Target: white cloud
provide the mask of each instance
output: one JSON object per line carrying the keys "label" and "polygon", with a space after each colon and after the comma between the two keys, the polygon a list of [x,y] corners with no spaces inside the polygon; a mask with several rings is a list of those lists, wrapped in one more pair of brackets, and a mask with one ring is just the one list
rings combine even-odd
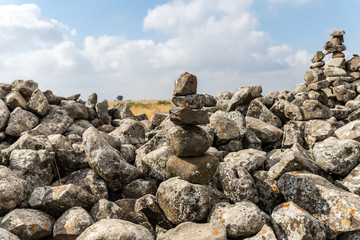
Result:
{"label": "white cloud", "polygon": [[[213,94],[226,90],[233,91],[240,86],[248,84],[262,84],[265,91],[276,90],[278,86],[290,88],[303,79],[295,79],[294,74],[305,70],[310,61],[305,51],[295,52],[290,44],[277,45],[268,33],[258,30],[259,20],[251,8],[252,0],[191,0],[185,1],[175,0],[150,10],[144,20],[144,29],[150,31],[158,31],[170,37],[161,43],[145,39],[129,40],[121,36],[89,36],[84,39],[84,47],[80,48],[70,39],[75,31],[55,20],[43,17],[38,6],[33,4],[0,6],[0,33],[6,34],[13,41],[0,39],[0,44],[8,44],[12,47],[0,53],[0,78],[9,81],[20,78],[36,80],[42,90],[51,89],[56,94],[67,96],[79,92],[84,100],[93,92],[97,92],[101,98],[112,100],[121,93],[126,99],[162,99],[171,97],[173,82],[182,72],[188,71],[198,76],[199,84],[199,92],[206,92]],[[36,44],[37,48],[22,49],[24,45]],[[10,20],[15,16],[20,17],[15,21]]]}

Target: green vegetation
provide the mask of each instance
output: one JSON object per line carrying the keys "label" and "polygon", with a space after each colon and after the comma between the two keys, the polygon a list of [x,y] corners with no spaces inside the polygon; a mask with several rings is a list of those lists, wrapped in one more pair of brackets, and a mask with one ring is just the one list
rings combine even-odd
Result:
{"label": "green vegetation", "polygon": [[170,105],[171,103],[167,101],[161,100],[157,101],[157,104],[160,105]]}

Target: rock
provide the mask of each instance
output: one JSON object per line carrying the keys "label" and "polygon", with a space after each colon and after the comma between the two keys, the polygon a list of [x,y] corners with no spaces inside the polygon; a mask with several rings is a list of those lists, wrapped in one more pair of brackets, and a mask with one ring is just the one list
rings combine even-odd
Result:
{"label": "rock", "polygon": [[132,145],[140,144],[144,144],[145,140],[145,128],[143,124],[142,123],[132,119],[126,118],[128,119],[125,119],[120,122],[120,126],[110,133],[108,135],[120,137],[121,143],[126,144],[134,144]]}
{"label": "rock", "polygon": [[38,89],[36,89],[32,94],[26,106],[28,110],[42,117],[43,117],[47,114],[50,109],[50,106],[47,99],[43,93]]}
{"label": "rock", "polygon": [[7,230],[15,235],[21,239],[42,239],[43,237],[50,236],[52,232],[52,230],[54,223],[54,219],[50,216],[40,211],[33,209],[15,209],[7,214],[1,221],[2,228]]}
{"label": "rock", "polygon": [[313,239],[326,240],[326,234],[325,227],[322,222],[317,219],[296,204],[292,202],[286,202],[276,207],[273,211],[271,216],[280,227],[284,230],[285,234],[289,240],[294,239],[298,240],[303,239]]}
{"label": "rock", "polygon": [[354,140],[344,139],[340,140],[333,137],[330,137],[321,142],[316,143],[313,149],[313,152],[316,163],[323,169],[326,171],[343,176],[346,176],[354,167],[360,163],[360,143]]}
{"label": "rock", "polygon": [[10,112],[4,101],[0,99],[0,130],[4,130],[7,125],[8,121],[10,117]]}
{"label": "rock", "polygon": [[254,181],[250,174],[243,167],[226,162],[220,162],[218,172],[216,176],[216,181],[220,188],[228,198],[234,202],[237,202],[246,199],[256,203],[259,202],[258,195]]}
{"label": "rock", "polygon": [[200,156],[204,154],[208,150],[212,144],[212,139],[210,135],[206,131],[200,127],[193,125],[177,125],[168,130],[166,137],[166,141],[170,151],[177,156],[184,156],[182,157],[191,156]]}
{"label": "rock", "polygon": [[60,134],[52,134],[48,136],[48,138],[55,152],[56,151],[61,149],[68,150],[73,150],[73,149],[70,143],[65,136],[64,136]]}
{"label": "rock", "polygon": [[170,109],[170,120],[174,123],[178,125],[186,124],[191,125],[204,125],[209,123],[210,122],[208,113],[205,111],[197,109],[183,108],[182,108],[176,107],[178,108],[174,108]]}
{"label": "rock", "polygon": [[266,224],[264,224],[264,225],[260,231],[254,236],[249,238],[245,238],[244,240],[265,240],[263,239],[270,240],[277,240],[277,238],[272,228]]}
{"label": "rock", "polygon": [[242,144],[243,148],[251,148],[259,150],[263,149],[262,148],[262,141],[258,138],[254,132],[249,129],[247,129],[245,134],[242,140]]}
{"label": "rock", "polygon": [[98,97],[96,93],[92,93],[91,96],[90,94],[85,104],[86,107],[90,108],[95,109],[97,103]]}
{"label": "rock", "polygon": [[26,101],[21,94],[17,91],[14,91],[14,90],[10,92],[5,96],[4,100],[7,106],[11,111],[18,107],[23,108],[21,109],[26,109]]}
{"label": "rock", "polygon": [[47,91],[43,92],[44,95],[47,99],[50,105],[59,105],[62,100],[66,100],[65,99],[64,97],[54,95],[52,91],[50,90],[45,90]]}
{"label": "rock", "polygon": [[304,80],[308,83],[310,82],[314,82],[321,81],[326,79],[326,76],[324,75],[322,70],[318,70],[315,68],[306,72],[304,76]]}
{"label": "rock", "polygon": [[358,71],[360,66],[360,57],[358,56],[354,56],[353,58],[347,61],[346,61],[345,65],[346,63],[346,69],[354,72]]}
{"label": "rock", "polygon": [[29,203],[32,208],[38,209],[46,212],[55,217],[59,217],[67,210],[73,207],[80,207],[88,209],[97,201],[96,197],[92,195],[81,187],[72,184],[63,185],[52,187],[48,186],[35,188],[30,197]]}
{"label": "rock", "polygon": [[32,113],[22,109],[22,108],[18,107],[12,112],[11,112],[7,128],[6,126],[5,132],[6,134],[11,136],[18,137],[22,134],[21,133],[32,129],[33,128],[37,125],[39,121],[37,116]]}
{"label": "rock", "polygon": [[256,98],[261,96],[262,91],[262,87],[259,85],[249,85],[251,86],[246,86],[238,88],[234,93],[228,105],[227,110],[228,111],[234,111],[237,106],[250,103],[251,101],[252,100]]}
{"label": "rock", "polygon": [[327,119],[331,117],[332,116],[332,112],[331,111],[328,107],[316,100],[305,100],[303,104],[303,108],[304,116],[306,120],[317,119]]}
{"label": "rock", "polygon": [[71,126],[69,127],[65,133],[65,135],[76,134],[80,136],[82,136],[83,132],[88,128],[93,126],[92,125],[89,121],[85,120],[75,120]]}
{"label": "rock", "polygon": [[0,239],[7,240],[20,240],[17,236],[6,230],[2,228],[0,228]]}
{"label": "rock", "polygon": [[334,124],[335,119],[332,119],[332,123],[329,119],[328,121],[322,120],[311,120],[306,122],[305,124],[304,133],[304,137],[309,147],[312,148],[316,142],[322,141],[329,137],[333,135],[333,134],[337,128],[338,127]]}
{"label": "rock", "polygon": [[[8,212],[13,209],[23,201],[26,197],[25,187],[23,186],[27,183],[22,179],[20,178],[8,168],[4,166],[0,165],[0,216],[2,216]],[[0,237],[1,239],[1,232]]]}
{"label": "rock", "polygon": [[232,152],[225,156],[224,161],[224,162],[228,162],[234,165],[244,167],[248,172],[252,172],[256,170],[265,162],[266,158],[266,152],[254,149],[245,149],[236,152]]}
{"label": "rock", "polygon": [[30,100],[29,99],[34,91],[37,89],[38,89],[38,84],[32,80],[16,80],[11,83],[11,87],[15,90],[19,92],[26,100]]}
{"label": "rock", "polygon": [[103,199],[101,198],[107,199],[108,197],[108,192],[106,184],[106,182],[97,175],[92,169],[86,168],[74,172],[64,177],[63,177],[59,180],[52,183],[52,186],[59,186],[63,185],[72,184],[76,185],[84,189],[94,196],[98,199]]}
{"label": "rock", "polygon": [[127,184],[136,179],[140,178],[141,172],[135,167],[126,162],[123,158],[121,158],[117,151],[110,146],[102,136],[95,128],[91,127],[86,130],[83,135],[83,144],[85,147],[85,151],[87,155],[87,160],[91,168],[100,176],[107,182],[109,188],[113,191],[123,188]]}
{"label": "rock", "polygon": [[159,126],[165,119],[169,117],[169,113],[161,111],[158,111],[154,113],[150,119],[151,123],[151,125],[152,129],[153,129]]}
{"label": "rock", "polygon": [[124,212],[123,209],[113,202],[109,201],[105,199],[100,199],[91,209],[90,214],[92,218],[95,222],[97,222],[103,219],[123,219]]}
{"label": "rock", "polygon": [[144,240],[154,240],[154,238],[150,231],[144,227],[137,224],[132,223],[128,221],[117,219],[104,219],[87,228],[76,240],[87,240],[110,239],[121,239]]}
{"label": "rock", "polygon": [[349,191],[358,195],[360,195],[360,165],[357,165],[356,167],[352,169],[352,170],[344,179],[340,181]]}
{"label": "rock", "polygon": [[345,103],[355,98],[356,96],[356,92],[352,90],[348,89],[343,85],[341,85],[333,88],[333,92],[336,97],[338,101],[342,102],[346,102]]}
{"label": "rock", "polygon": [[174,86],[173,96],[184,96],[189,95],[196,94],[197,90],[197,80],[196,76],[186,72],[185,72],[180,75],[180,76],[175,82],[175,88]]}
{"label": "rock", "polygon": [[172,102],[173,102],[175,106],[180,107],[185,107],[193,109],[200,109],[205,106],[206,98],[205,94],[191,94],[193,95],[179,96],[175,96],[172,98]]}
{"label": "rock", "polygon": [[360,218],[359,212],[360,200],[358,196],[336,187],[329,182],[324,178],[314,174],[297,172],[290,172],[285,174],[277,181],[277,185],[287,201],[292,201],[296,204],[321,221],[325,225],[327,238],[334,239],[339,234],[345,232],[357,230],[360,228],[358,219]]}
{"label": "rock", "polygon": [[291,148],[294,144],[298,144],[303,145],[304,143],[304,137],[303,139],[304,133],[305,123],[302,121],[289,121],[289,122],[283,125],[283,129],[284,133],[283,135],[282,146],[285,148]]}
{"label": "rock", "polygon": [[113,115],[113,119],[122,119],[129,118],[134,119],[135,117],[131,110],[130,109],[125,102],[118,102],[116,106],[115,107]]}
{"label": "rock", "polygon": [[345,59],[343,58],[333,58],[326,62],[325,66],[328,67],[343,68],[345,67]]}
{"label": "rock", "polygon": [[283,133],[283,131],[278,128],[264,122],[258,119],[250,117],[246,117],[246,121],[247,125],[248,128],[253,131],[260,140],[265,143],[280,143],[282,139]]}
{"label": "rock", "polygon": [[69,116],[67,110],[63,107],[58,106],[54,106],[52,105],[47,115],[42,119],[41,124],[42,124],[46,127],[54,134],[61,134],[65,133],[68,128],[70,127],[74,120]]}
{"label": "rock", "polygon": [[57,219],[54,225],[53,232],[53,238],[60,240],[75,240],[83,231],[94,223],[94,221],[86,210],[80,207],[73,207],[64,212],[59,219]]}
{"label": "rock", "polygon": [[97,103],[95,107],[97,114],[97,118],[99,119],[100,125],[106,125],[110,123],[110,120],[108,112],[108,104],[107,100],[104,100],[104,101]]}
{"label": "rock", "polygon": [[183,222],[189,221],[196,222],[203,221],[207,217],[211,207],[212,198],[211,192],[208,186],[204,185],[192,184],[184,180],[175,177],[162,182],[159,186],[156,195],[159,205],[163,211],[166,217],[173,223],[177,225]]}
{"label": "rock", "polygon": [[155,195],[157,190],[156,180],[154,179],[147,180],[141,179],[137,179],[133,181],[126,185],[122,191],[122,197],[125,198],[132,198],[137,199],[147,194],[151,194]]}
{"label": "rock", "polygon": [[[86,160],[86,155],[84,151],[79,151],[72,149],[73,150],[58,149],[56,152],[56,158],[57,162],[56,163],[58,168],[62,175],[66,175],[70,174],[75,171],[88,167],[89,167],[88,163]],[[81,137],[79,140],[81,141]]]}
{"label": "rock", "polygon": [[313,63],[317,62],[322,61],[325,56],[326,55],[322,52],[324,51],[317,51],[314,56],[312,60]]}
{"label": "rock", "polygon": [[192,240],[206,240],[210,239],[217,240],[227,240],[226,228],[223,224],[213,223],[201,223],[201,224],[189,222],[184,222],[179,225],[175,228],[171,229],[157,239],[162,240],[181,240],[185,239]]}
{"label": "rock", "polygon": [[272,125],[276,127],[280,127],[283,125],[282,124],[281,120],[268,109],[260,100],[256,99],[255,99],[253,100],[252,100],[248,108],[246,116],[256,118],[264,122]]}
{"label": "rock", "polygon": [[75,120],[82,119],[87,119],[89,118],[89,114],[87,108],[84,104],[70,100],[62,100],[61,102],[61,106],[65,107],[67,109],[69,116]]}
{"label": "rock", "polygon": [[210,182],[213,178],[217,170],[219,163],[218,158],[212,155],[205,153],[204,155],[197,157],[182,157],[174,156],[169,159],[166,164],[166,170],[174,176],[179,176],[183,179],[192,183],[199,184],[206,184]]}
{"label": "rock", "polygon": [[206,107],[216,107],[217,102],[214,96],[210,95],[205,93],[205,95],[204,93],[205,97],[204,106]]}
{"label": "rock", "polygon": [[252,235],[257,233],[262,228],[266,221],[262,214],[260,209],[253,203],[245,200],[240,202],[233,204],[223,202],[216,204],[209,215],[208,222],[213,224],[217,223],[224,224],[226,228],[227,236],[230,237],[248,237]]}

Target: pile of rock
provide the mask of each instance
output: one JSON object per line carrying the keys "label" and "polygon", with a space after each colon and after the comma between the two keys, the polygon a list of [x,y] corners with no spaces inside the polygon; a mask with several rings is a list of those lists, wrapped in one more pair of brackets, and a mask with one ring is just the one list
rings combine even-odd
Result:
{"label": "pile of rock", "polygon": [[[51,91],[40,91],[34,81],[17,80],[10,84],[0,84],[0,239],[156,239],[166,240],[195,239],[360,239],[360,185],[359,181],[360,163],[360,58],[356,55],[347,62],[344,57],[343,31],[333,31],[331,40],[325,44],[325,50],[316,52],[310,71],[305,74],[305,83],[298,84],[294,91],[271,92],[263,96],[261,85],[242,86],[234,92],[222,92],[215,96],[197,93],[197,77],[184,72],[175,83],[172,101],[177,106],[168,113],[157,113],[149,120],[143,115],[134,116],[124,102],[110,107],[106,101],[98,102],[96,94],[92,94],[87,101],[82,101],[77,94],[66,98],[54,95]],[[332,58],[325,63],[325,56],[332,52]]]}

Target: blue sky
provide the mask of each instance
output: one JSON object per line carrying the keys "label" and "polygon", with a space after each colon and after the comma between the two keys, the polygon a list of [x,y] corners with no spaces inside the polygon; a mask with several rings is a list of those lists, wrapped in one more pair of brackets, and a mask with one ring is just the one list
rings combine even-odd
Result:
{"label": "blue sky", "polygon": [[357,13],[360,8],[360,1],[356,0],[209,0],[82,0],[40,0],[36,1],[8,0],[0,0],[0,78],[2,82],[11,82],[16,79],[32,79],[38,82],[41,90],[51,89],[55,94],[66,96],[81,92],[83,100],[94,92],[98,93],[100,99],[114,100],[117,95],[123,95],[125,99],[167,99],[171,97],[174,81],[182,72],[187,71],[198,77],[198,93],[204,92],[214,95],[221,91],[234,91],[239,87],[251,84],[262,84],[264,93],[271,91],[292,90],[297,83],[301,83],[315,51],[321,50],[325,42],[330,39],[329,34],[336,29],[345,29],[346,58],[351,58],[351,53],[360,53],[360,33],[358,25]]}

